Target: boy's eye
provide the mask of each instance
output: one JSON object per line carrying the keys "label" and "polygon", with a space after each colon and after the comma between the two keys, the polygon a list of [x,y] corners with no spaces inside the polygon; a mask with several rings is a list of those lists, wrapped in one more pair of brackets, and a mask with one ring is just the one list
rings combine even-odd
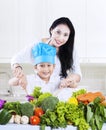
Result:
{"label": "boy's eye", "polygon": [[49,68],[51,65],[48,65]]}
{"label": "boy's eye", "polygon": [[44,65],[40,65],[40,67],[44,67]]}

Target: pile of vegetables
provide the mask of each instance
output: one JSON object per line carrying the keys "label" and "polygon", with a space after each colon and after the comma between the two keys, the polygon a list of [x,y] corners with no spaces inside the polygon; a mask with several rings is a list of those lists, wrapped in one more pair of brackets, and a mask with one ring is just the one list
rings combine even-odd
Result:
{"label": "pile of vegetables", "polygon": [[81,89],[77,91],[73,92],[73,93],[70,97],[67,102],[65,102],[59,101],[59,99],[51,94],[52,93],[42,93],[40,87],[35,87],[35,88],[32,94],[27,96],[29,102],[24,103],[16,102],[3,102],[0,114],[0,123],[1,125],[9,123],[26,124],[36,125],[40,125],[41,126],[41,130],[45,130],[45,126],[49,126],[53,128],[57,128],[59,127],[64,128],[68,126],[66,125],[71,125],[75,126],[80,130],[87,130],[90,128],[93,130],[102,130],[103,123],[106,122],[106,105],[104,105],[105,103],[105,97],[100,92],[96,92],[94,93],[88,92],[84,89]]}
{"label": "pile of vegetables", "polygon": [[41,124],[48,126],[52,126],[50,127],[55,128],[61,127],[64,128],[68,126],[66,125],[72,124],[76,126],[79,126],[77,127],[81,130],[86,130],[90,127],[89,126],[86,121],[84,117],[84,113],[83,112],[78,106],[78,105],[66,103],[64,102],[58,102],[54,110],[53,111],[49,110],[46,111],[44,115],[41,116]]}
{"label": "pile of vegetables", "polygon": [[22,103],[21,103],[17,101],[18,102],[7,102],[5,103],[3,108],[1,112],[0,113],[0,124],[3,125],[9,123],[14,123],[21,124],[19,123],[24,124],[28,124],[29,122],[29,117],[33,115],[33,107],[34,107],[30,102]]}
{"label": "pile of vegetables", "polygon": [[103,123],[105,123],[106,121],[106,103],[105,96],[100,92],[84,92],[81,94],[80,92],[83,90],[78,90],[80,91],[74,92],[72,96],[75,97],[76,97],[77,100],[79,104],[80,109],[82,109],[83,110],[85,119],[89,125],[92,130],[102,130]]}

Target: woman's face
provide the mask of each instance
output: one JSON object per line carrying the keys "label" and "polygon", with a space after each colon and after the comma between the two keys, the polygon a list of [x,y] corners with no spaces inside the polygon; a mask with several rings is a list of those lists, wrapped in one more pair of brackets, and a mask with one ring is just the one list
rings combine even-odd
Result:
{"label": "woman's face", "polygon": [[64,24],[59,24],[59,25],[55,27],[55,28],[51,30],[51,40],[49,44],[55,46],[57,48],[58,48],[66,43],[68,39],[70,34],[70,30],[68,26]]}
{"label": "woman's face", "polygon": [[48,81],[50,77],[53,72],[54,66],[56,66],[50,63],[39,63],[41,64],[37,64],[35,67],[36,70],[38,75],[41,76],[39,77],[45,81]]}

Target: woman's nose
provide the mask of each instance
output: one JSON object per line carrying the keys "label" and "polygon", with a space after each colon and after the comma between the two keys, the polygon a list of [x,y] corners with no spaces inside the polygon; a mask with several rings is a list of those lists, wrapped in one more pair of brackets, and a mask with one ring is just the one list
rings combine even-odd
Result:
{"label": "woman's nose", "polygon": [[59,41],[62,42],[64,41],[64,36],[62,35],[59,36]]}

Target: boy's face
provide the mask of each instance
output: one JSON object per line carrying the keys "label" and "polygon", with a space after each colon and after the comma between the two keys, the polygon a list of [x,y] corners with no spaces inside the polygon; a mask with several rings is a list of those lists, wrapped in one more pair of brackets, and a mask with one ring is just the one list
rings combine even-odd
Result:
{"label": "boy's face", "polygon": [[53,70],[55,66],[56,65],[54,65],[50,63],[39,63],[41,64],[37,64],[35,67],[36,70],[38,75],[40,76],[40,78],[46,81],[48,81],[50,77],[53,72]]}

